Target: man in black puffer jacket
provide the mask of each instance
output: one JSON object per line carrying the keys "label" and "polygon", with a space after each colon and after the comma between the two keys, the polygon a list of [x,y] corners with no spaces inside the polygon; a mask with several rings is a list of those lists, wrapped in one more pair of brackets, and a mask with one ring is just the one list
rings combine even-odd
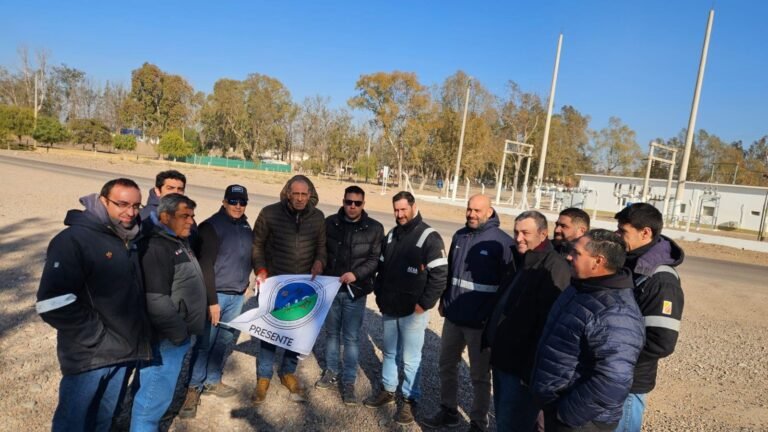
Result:
{"label": "man in black puffer jacket", "polygon": [[315,386],[322,389],[332,388],[337,385],[340,371],[340,344],[342,337],[344,342],[342,385],[342,398],[345,404],[352,405],[357,403],[354,390],[359,354],[358,339],[362,325],[365,308],[365,300],[368,294],[373,291],[373,280],[378,265],[382,238],[384,234],[382,225],[368,216],[364,209],[365,191],[358,186],[350,186],[345,189],[343,205],[336,214],[329,216],[326,220],[326,242],[328,262],[323,274],[331,276],[338,276],[342,285],[333,302],[325,322],[326,336],[325,363],[326,368],[322,376]]}
{"label": "man in black puffer jacket", "polygon": [[138,373],[138,390],[134,399],[131,417],[131,431],[152,431],[158,429],[160,419],[170,405],[185,356],[191,347],[192,336],[203,334],[206,316],[206,291],[202,270],[189,245],[188,240],[194,221],[195,202],[181,194],[169,194],[161,198],[158,208],[159,221],[154,227],[150,237],[141,239],[139,245],[144,285],[146,290],[147,308],[154,332],[153,361],[141,367]]}
{"label": "man in black puffer jacket", "polygon": [[624,241],[613,232],[600,229],[590,231],[575,243],[569,257],[572,267],[573,281],[552,307],[537,350],[536,362],[531,380],[531,388],[538,402],[544,406],[546,432],[614,430],[622,415],[622,407],[632,385],[633,370],[644,341],[644,329],[643,318],[632,294],[633,282],[630,271],[623,267],[626,255]]}
{"label": "man in black puffer jacket", "polygon": [[[296,175],[287,182],[280,194],[280,201],[262,208],[253,227],[253,237],[252,264],[259,284],[268,277],[287,274],[311,274],[313,278],[322,273],[326,260],[325,218],[321,210],[316,208],[319,200],[315,187],[309,179],[302,175]],[[260,350],[257,363],[257,386],[252,397],[252,401],[256,406],[264,402],[273,373],[273,368],[276,346],[266,341],[260,341]],[[291,400],[298,402],[306,401],[304,390],[295,374],[298,364],[297,353],[289,350],[285,350],[279,372],[281,383],[290,390]]]}
{"label": "man in black puffer jacket", "polygon": [[415,204],[415,198],[411,193],[403,191],[393,196],[393,207],[397,225],[391,230],[383,241],[378,272],[374,287],[376,302],[382,314],[383,334],[382,390],[365,401],[366,407],[377,408],[395,402],[395,392],[399,384],[397,355],[402,361],[404,380],[401,388],[403,400],[395,418],[396,423],[403,425],[414,423],[413,408],[420,396],[419,373],[423,343],[429,318],[428,310],[434,307],[446,287],[448,262],[441,235],[423,221]]}
{"label": "man in black puffer jacket", "polygon": [[59,390],[59,400],[52,423],[53,430],[108,431],[124,386],[126,372],[139,361],[151,358],[150,326],[146,312],[138,253],[134,240],[139,231],[138,218],[141,196],[139,186],[131,179],[119,178],[106,183],[99,194],[91,194],[80,199],[86,210],[69,210],[64,221],[67,228],[55,236],[49,245],[37,295],[36,309],[42,319],[57,330],[57,353],[62,375]]}
{"label": "man in black puffer jacket", "polygon": [[486,344],[491,347],[491,364],[493,372],[493,391],[497,430],[531,432],[539,412],[529,388],[529,380],[532,370],[537,345],[551,306],[570,281],[570,270],[566,261],[554,248],[548,238],[547,219],[538,211],[526,211],[516,216],[515,225],[514,277],[501,285],[500,297],[486,326],[484,335]]}
{"label": "man in black puffer jacket", "polygon": [[617,430],[623,432],[640,432],[642,425],[642,420],[647,401],[647,395],[655,386],[659,359],[669,356],[674,351],[678,338],[684,303],[684,296],[679,276],[675,268],[684,262],[684,252],[675,242],[661,234],[663,219],[661,212],[652,205],[645,203],[636,203],[623,209],[615,215],[618,223],[618,232],[625,241],[628,253],[626,265],[632,272],[635,283],[634,295],[645,320],[646,332],[645,344],[636,366],[632,388],[624,406],[624,414]]}

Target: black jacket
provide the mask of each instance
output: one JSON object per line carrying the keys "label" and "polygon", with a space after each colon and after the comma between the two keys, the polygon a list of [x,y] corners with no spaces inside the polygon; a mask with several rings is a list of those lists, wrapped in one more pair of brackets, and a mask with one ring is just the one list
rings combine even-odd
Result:
{"label": "black jacket", "polygon": [[99,223],[80,210],[69,210],[64,222],[68,227],[53,238],[50,242],[37,296],[37,309],[44,321],[57,329],[57,352],[62,375],[71,375],[99,368],[132,361],[149,359],[151,355],[149,322],[147,316],[137,249],[134,243],[127,244],[115,234],[109,225]]}
{"label": "black jacket", "polygon": [[382,242],[382,249],[378,271],[374,286],[376,301],[381,313],[396,317],[403,317],[412,314],[417,303],[425,310],[434,307],[446,287],[448,261],[444,249],[444,244],[440,235],[422,220],[422,215],[418,214],[405,225],[394,227]]}
{"label": "black jacket", "polygon": [[307,178],[302,179],[309,183],[310,195],[309,204],[301,211],[296,211],[290,207],[288,200],[290,181],[286,184],[281,192],[279,202],[262,208],[253,227],[252,265],[256,273],[263,269],[267,271],[269,276],[288,274],[309,274],[315,260],[326,263],[326,250],[325,217],[321,210],[317,209],[318,197],[316,190]]}
{"label": "black jacket", "polygon": [[162,224],[155,226],[150,237],[140,239],[139,246],[147,303],[147,309],[157,340],[167,339],[178,346],[190,336],[202,334],[204,329],[207,309],[206,290],[201,269],[187,242],[168,232]]}
{"label": "black jacket", "polygon": [[[662,235],[651,243],[628,253],[626,265],[632,271],[636,287],[634,291],[635,298],[645,319],[646,333],[646,341],[637,363],[631,393],[649,393],[655,386],[659,359],[672,354],[678,338],[684,303],[684,296],[679,276],[673,268],[678,266],[684,261],[684,251],[672,240]],[[666,266],[667,271],[659,270],[659,266]]]}
{"label": "black jacket", "polygon": [[[381,248],[381,243],[384,233],[382,224],[370,218],[364,210],[361,217],[356,223],[347,221],[342,207],[338,213],[330,216],[325,220],[326,232],[327,263],[323,275],[338,276],[351,271],[355,276],[356,282],[350,285],[350,289],[356,300],[362,298],[373,291],[373,283],[378,265]],[[347,289],[343,285],[340,289]]]}
{"label": "black jacket", "polygon": [[484,334],[485,344],[491,347],[491,363],[494,367],[517,376],[527,383],[532,372],[537,345],[550,309],[560,294],[570,283],[570,266],[554,249],[549,240],[545,240],[540,246],[520,256],[515,250],[516,263],[516,271],[503,286],[499,299],[487,324]]}
{"label": "black jacket", "polygon": [[454,233],[449,253],[449,266],[448,287],[441,297],[444,317],[456,325],[472,328],[482,329],[493,310],[500,284],[505,279],[510,267],[514,245],[514,240],[499,228],[500,222],[495,211],[485,225],[477,229],[463,228]]}

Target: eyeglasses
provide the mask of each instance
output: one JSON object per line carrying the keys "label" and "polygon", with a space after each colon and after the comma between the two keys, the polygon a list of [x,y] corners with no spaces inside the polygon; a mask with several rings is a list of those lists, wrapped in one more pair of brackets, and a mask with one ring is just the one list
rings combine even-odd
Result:
{"label": "eyeglasses", "polygon": [[131,207],[134,211],[138,211],[144,206],[140,203],[132,204],[127,202],[119,201],[119,202],[112,200],[105,196],[103,197],[109,202],[115,205],[122,210],[126,210]]}
{"label": "eyeglasses", "polygon": [[239,199],[228,199],[227,201],[229,205],[235,206],[239,205],[243,207],[247,206],[248,202],[247,200]]}
{"label": "eyeglasses", "polygon": [[352,206],[353,204],[357,207],[361,207],[362,206],[364,202],[359,200],[352,200],[344,199],[343,201],[344,205],[348,206]]}

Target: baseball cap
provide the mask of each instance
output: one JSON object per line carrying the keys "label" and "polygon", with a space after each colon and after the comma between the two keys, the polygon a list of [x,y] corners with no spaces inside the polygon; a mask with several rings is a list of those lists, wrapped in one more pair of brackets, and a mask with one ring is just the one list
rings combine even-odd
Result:
{"label": "baseball cap", "polygon": [[226,188],[225,192],[224,199],[228,200],[233,199],[238,199],[248,201],[248,195],[247,190],[244,186],[238,185],[231,185]]}

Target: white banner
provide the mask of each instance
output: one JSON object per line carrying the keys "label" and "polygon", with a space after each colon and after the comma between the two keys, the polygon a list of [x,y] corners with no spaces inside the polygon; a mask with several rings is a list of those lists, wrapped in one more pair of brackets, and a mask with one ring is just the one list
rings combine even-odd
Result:
{"label": "white banner", "polygon": [[339,277],[317,276],[313,282],[310,275],[283,275],[268,278],[260,287],[259,302],[258,308],[249,310],[225,324],[280,347],[305,355],[310,353],[333,301],[340,287]]}

